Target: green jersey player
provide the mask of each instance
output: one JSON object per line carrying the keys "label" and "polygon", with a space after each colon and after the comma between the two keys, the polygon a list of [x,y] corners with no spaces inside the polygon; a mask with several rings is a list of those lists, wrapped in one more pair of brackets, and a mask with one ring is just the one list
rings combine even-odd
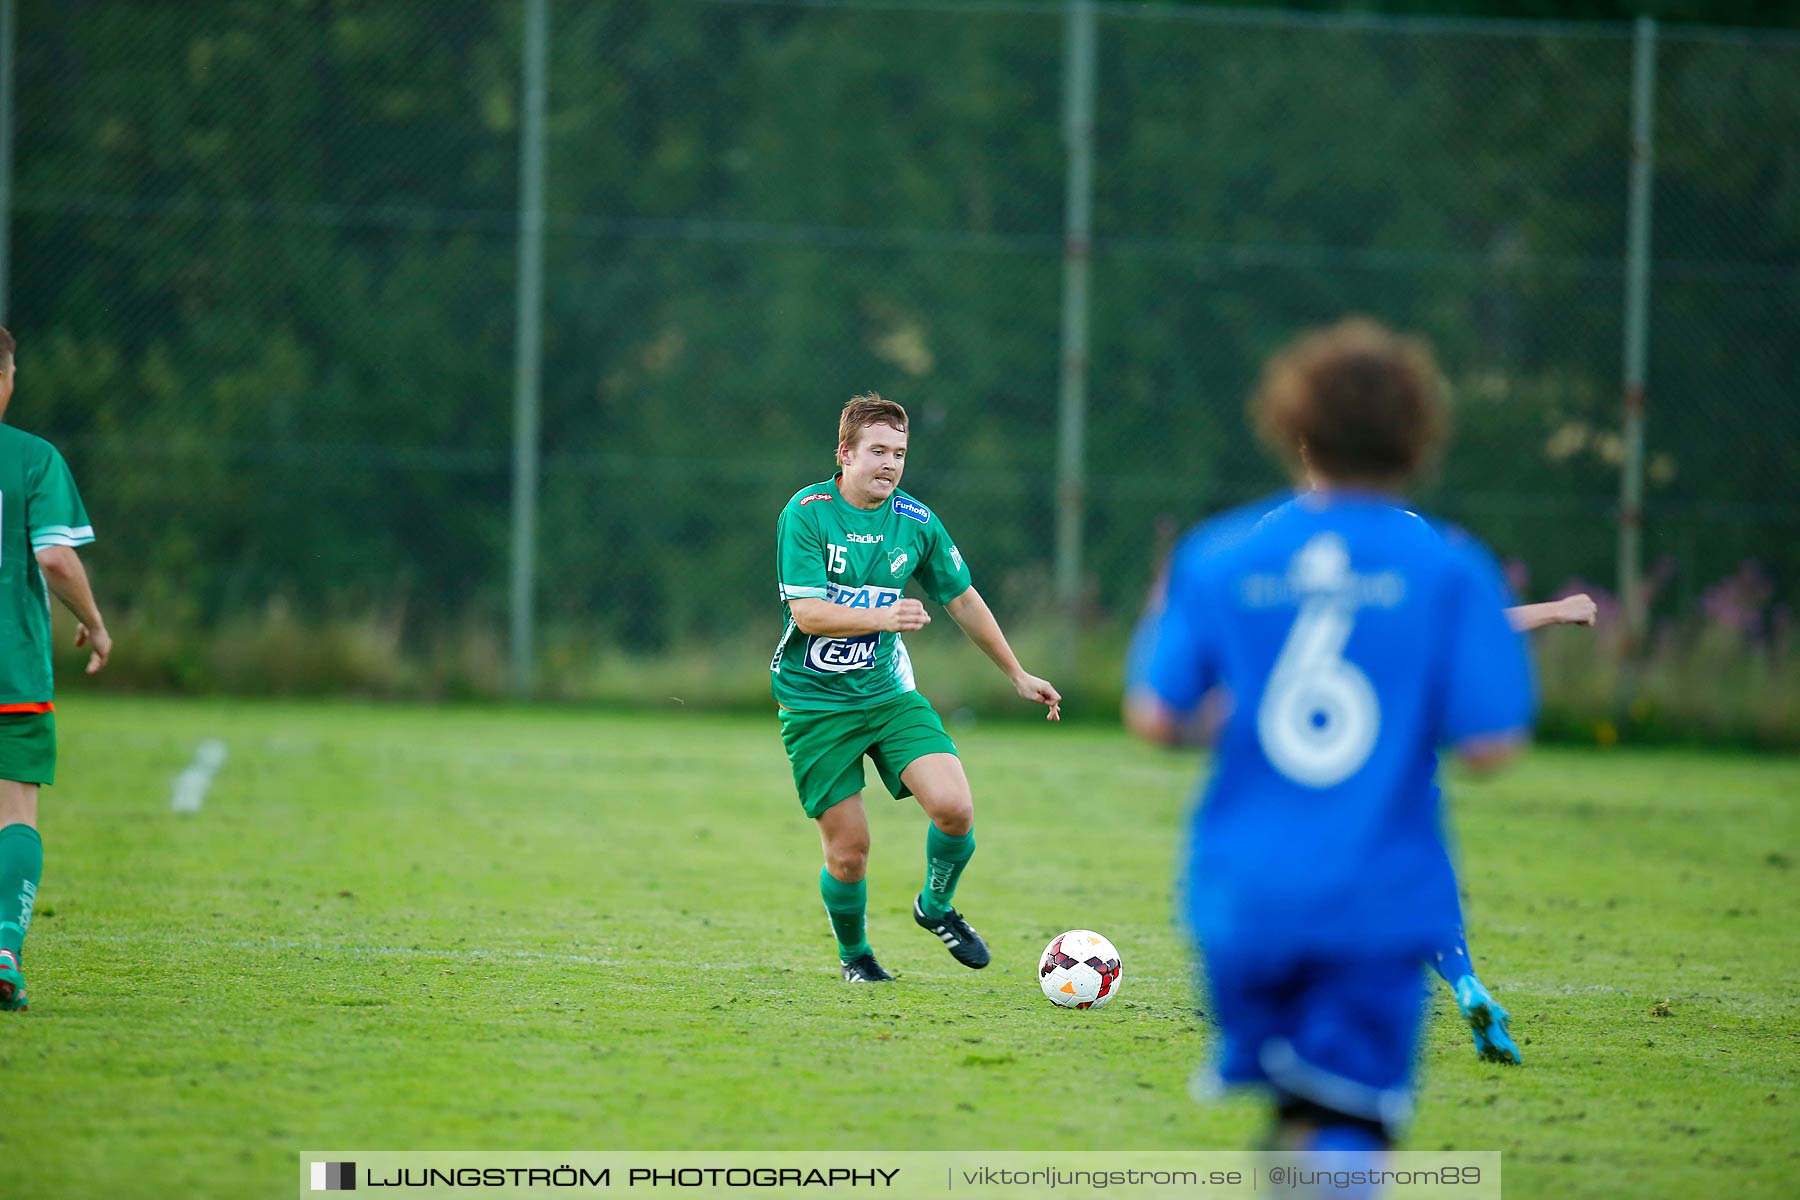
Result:
{"label": "green jersey player", "polygon": [[[0,1010],[22,1010],[28,1006],[20,963],[44,861],[37,826],[38,786],[53,783],[56,755],[48,593],[53,591],[79,622],[75,644],[90,646],[89,674],[100,670],[113,646],[74,548],[92,541],[93,532],[69,470],[53,445],[0,423]],[[15,379],[14,338],[0,328],[0,420],[11,399]]]}
{"label": "green jersey player", "polygon": [[937,515],[898,487],[908,451],[907,415],[900,405],[872,394],[849,400],[840,416],[837,475],[797,491],[778,519],[778,582],[788,618],[770,666],[782,733],[802,808],[818,825],[825,861],[818,880],[847,982],[891,981],[870,950],[865,934],[866,864],[871,836],[862,798],[866,754],[894,797],[914,796],[928,816],[925,883],[914,903],[914,921],[938,937],[961,964],[978,969],[989,963],[988,947],[951,904],[960,876],[974,851],[972,794],[954,745],[929,702],[917,693],[903,635],[930,623],[924,603],[901,594],[913,578],[1008,677],[1021,698],[1048,706],[1048,720],[1060,720],[1060,695],[1052,685],[1022,669],[990,610],[971,583],[968,567]]}

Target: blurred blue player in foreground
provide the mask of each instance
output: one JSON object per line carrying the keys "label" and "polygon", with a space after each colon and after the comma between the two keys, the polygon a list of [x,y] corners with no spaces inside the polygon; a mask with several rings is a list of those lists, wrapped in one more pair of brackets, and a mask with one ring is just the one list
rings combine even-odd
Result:
{"label": "blurred blue player in foreground", "polygon": [[1193,821],[1183,913],[1199,942],[1221,1042],[1215,1066],[1222,1084],[1264,1086],[1275,1099],[1275,1146],[1324,1152],[1383,1149],[1410,1110],[1412,1068],[1426,995],[1420,965],[1461,944],[1461,917],[1438,804],[1437,748],[1450,747],[1476,772],[1499,768],[1523,747],[1533,718],[1533,686],[1524,644],[1508,619],[1506,589],[1490,556],[1467,535],[1447,535],[1404,507],[1399,492],[1435,452],[1445,426],[1438,373],[1427,347],[1359,319],[1307,334],[1271,360],[1252,408],[1261,435],[1311,483],[1311,490],[1220,516],[1196,528],[1174,551],[1163,605],[1149,615],[1133,655],[1126,724],[1146,740],[1172,744],[1210,714],[1219,731],[1214,773]]}

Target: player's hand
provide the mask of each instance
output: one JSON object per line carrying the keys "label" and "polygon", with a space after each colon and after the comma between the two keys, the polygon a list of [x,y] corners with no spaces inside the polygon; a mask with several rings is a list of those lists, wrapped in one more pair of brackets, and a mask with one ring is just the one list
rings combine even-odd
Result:
{"label": "player's hand", "polygon": [[903,598],[886,610],[888,614],[885,630],[891,632],[906,632],[921,629],[932,620],[922,601],[910,598]]}
{"label": "player's hand", "polygon": [[1060,693],[1047,681],[1022,672],[1013,682],[1016,690],[1020,698],[1048,706],[1047,720],[1060,721]]}
{"label": "player's hand", "polygon": [[86,673],[95,674],[104,667],[110,655],[113,643],[109,633],[104,627],[90,629],[85,623],[77,627],[75,642],[76,647],[89,646],[91,651]]}
{"label": "player's hand", "polygon": [[1562,623],[1592,626],[1597,622],[1597,604],[1586,592],[1562,598],[1559,602],[1559,615]]}

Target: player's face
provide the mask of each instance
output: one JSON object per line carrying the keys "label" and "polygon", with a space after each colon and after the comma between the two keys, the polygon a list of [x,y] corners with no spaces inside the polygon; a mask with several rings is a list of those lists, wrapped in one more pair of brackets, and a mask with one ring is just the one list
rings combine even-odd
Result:
{"label": "player's face", "polygon": [[839,447],[839,457],[842,468],[844,488],[877,503],[887,500],[898,486],[904,468],[907,449],[908,434],[885,424],[871,424],[860,429],[855,445]]}

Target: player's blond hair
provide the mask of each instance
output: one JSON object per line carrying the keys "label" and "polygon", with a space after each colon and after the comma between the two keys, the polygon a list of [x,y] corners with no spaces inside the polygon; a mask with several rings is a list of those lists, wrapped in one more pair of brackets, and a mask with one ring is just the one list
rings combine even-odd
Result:
{"label": "player's blond hair", "polygon": [[845,405],[840,415],[839,432],[839,446],[854,449],[864,428],[876,424],[886,424],[901,432],[907,432],[907,411],[898,403],[884,399],[877,393],[872,392],[852,397]]}
{"label": "player's blond hair", "polygon": [[1449,431],[1441,378],[1431,347],[1423,339],[1398,335],[1371,319],[1355,317],[1300,335],[1270,359],[1250,407],[1252,420],[1265,445],[1293,465],[1304,462],[1327,481],[1394,487],[1405,483],[1426,467]]}

